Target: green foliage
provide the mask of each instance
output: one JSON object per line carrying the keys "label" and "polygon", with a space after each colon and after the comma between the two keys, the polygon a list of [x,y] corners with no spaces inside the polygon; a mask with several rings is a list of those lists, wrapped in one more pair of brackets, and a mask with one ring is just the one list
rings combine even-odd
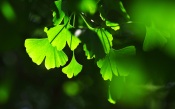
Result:
{"label": "green foliage", "polygon": [[[69,78],[76,76],[80,73],[83,68],[83,66],[77,62],[76,57],[74,54],[76,48],[82,43],[84,52],[87,59],[94,59],[100,69],[100,72],[104,80],[114,81],[113,78],[118,77],[116,80],[118,85],[115,90],[117,90],[115,95],[112,93],[116,92],[109,91],[109,102],[116,103],[112,100],[113,96],[116,100],[120,99],[122,94],[124,81],[123,79],[134,72],[138,72],[136,67],[134,55],[136,55],[136,48],[142,49],[148,51],[157,48],[164,47],[167,43],[167,41],[170,36],[169,31],[162,29],[162,26],[159,26],[156,21],[150,21],[150,19],[138,20],[146,29],[146,34],[143,34],[143,36],[136,36],[141,33],[138,28],[130,27],[134,23],[128,14],[122,2],[118,0],[66,0],[59,0],[54,2],[57,9],[53,11],[53,27],[45,27],[43,31],[47,34],[47,38],[39,39],[26,39],[25,44],[26,50],[28,54],[37,65],[40,65],[45,58],[45,65],[47,69],[63,66],[62,71]],[[72,60],[70,62],[67,66],[65,66],[68,60],[67,55],[63,52],[67,44],[70,49],[70,52],[73,52]],[[110,85],[110,90],[114,88],[113,85]],[[119,42],[123,44],[121,49]],[[132,30],[128,30],[129,27]]]}
{"label": "green foliage", "polygon": [[71,61],[69,64],[70,65],[68,65],[62,69],[63,73],[67,74],[68,79],[69,78],[73,78],[71,77],[76,76],[78,75],[78,72],[79,74],[82,69],[82,65],[78,63],[75,59],[75,58],[74,54]]}
{"label": "green foliage", "polygon": [[44,39],[27,39],[25,42],[25,44],[26,50],[30,57],[32,58],[33,62],[34,62],[38,65],[40,65],[44,59],[45,57],[45,65],[47,69],[58,67],[65,65],[68,60],[68,58],[66,54],[62,51],[58,51],[55,46],[54,48],[49,42],[47,38],[42,38]]}
{"label": "green foliage", "polygon": [[127,76],[130,71],[129,70],[131,69],[127,69],[130,67],[130,63],[128,63],[129,61],[127,60],[129,56],[131,56],[135,54],[135,48],[132,46],[131,46],[118,50],[111,49],[108,55],[103,59],[97,62],[98,67],[101,68],[100,73],[101,73],[103,78],[105,79],[103,80],[112,80],[112,74],[114,74],[116,76]]}

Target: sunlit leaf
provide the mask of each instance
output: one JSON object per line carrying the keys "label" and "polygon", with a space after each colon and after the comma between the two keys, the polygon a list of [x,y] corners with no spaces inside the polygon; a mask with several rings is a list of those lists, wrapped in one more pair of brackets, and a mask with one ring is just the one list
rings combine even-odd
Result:
{"label": "sunlit leaf", "polygon": [[111,80],[113,74],[117,76],[119,75],[122,76],[127,76],[130,71],[132,68],[130,57],[131,56],[135,54],[135,48],[132,46],[131,46],[118,50],[111,49],[109,53],[110,54],[107,54],[105,58],[98,61],[97,64],[100,69],[100,73],[101,73],[103,78],[105,79],[103,80],[109,80],[107,79]]}
{"label": "sunlit leaf", "polygon": [[109,21],[106,21],[106,25],[110,27],[114,30],[115,30],[115,31],[120,29],[120,27],[118,23],[114,23]]}
{"label": "sunlit leaf", "polygon": [[59,51],[54,47],[50,45],[49,44],[48,49],[46,53],[45,65],[47,69],[53,68],[57,67],[64,66],[68,60],[68,58],[66,54],[62,51]]}
{"label": "sunlit leaf", "polygon": [[[72,51],[75,50],[81,41],[77,38],[78,36],[76,38],[76,36],[72,34],[68,34],[70,35],[67,35],[67,43],[69,47]],[[69,24],[69,29],[71,29],[72,28]]]}
{"label": "sunlit leaf", "polygon": [[143,48],[146,52],[147,51],[151,50],[155,48],[160,48],[164,46],[167,42],[167,40],[170,36],[169,32],[166,31],[162,29],[159,29],[158,26],[157,28],[155,24],[150,25],[152,26],[147,26],[146,29],[146,36],[144,41]]}
{"label": "sunlit leaf", "polygon": [[97,62],[98,67],[102,68],[100,69],[100,73],[101,73],[103,78],[105,79],[103,80],[109,80],[107,79],[111,80],[112,78],[113,73],[117,75],[118,77],[118,74],[116,62],[117,61],[115,57],[115,50],[113,49],[111,49],[109,53],[104,59],[105,60],[101,60]]}
{"label": "sunlit leaf", "polygon": [[73,56],[71,62],[68,64],[70,65],[68,65],[62,69],[62,72],[66,74],[67,74],[68,79],[69,78],[73,78],[71,77],[76,76],[81,72],[82,68],[82,65],[77,62],[74,55]]}
{"label": "sunlit leaf", "polygon": [[26,39],[25,44],[26,50],[28,54],[32,59],[32,61],[38,65],[40,65],[44,59],[45,58],[46,58],[45,61],[45,65],[47,69],[58,67],[65,65],[68,60],[68,58],[66,54],[62,51],[59,51],[54,47],[50,44],[47,38],[42,38],[44,39]]}
{"label": "sunlit leaf", "polygon": [[[55,1],[55,4],[57,8],[58,9],[58,13],[57,12],[57,11],[54,11],[53,14],[53,19],[54,25],[56,25],[60,24],[65,16],[65,14],[62,10],[61,8],[62,0],[58,0],[60,1]],[[56,14],[59,14],[60,15],[58,15]]]}
{"label": "sunlit leaf", "polygon": [[27,39],[26,38],[25,43],[26,50],[29,55],[32,59],[32,61],[36,63],[38,65],[40,65],[44,59],[45,57],[46,51],[47,53],[48,40],[46,39]]}
{"label": "sunlit leaf", "polygon": [[64,25],[57,25],[57,26],[50,28],[51,29],[45,28],[44,30],[47,34],[49,42],[54,46],[60,51],[61,50],[65,47],[68,34],[69,35],[71,35],[71,33],[66,29]]}

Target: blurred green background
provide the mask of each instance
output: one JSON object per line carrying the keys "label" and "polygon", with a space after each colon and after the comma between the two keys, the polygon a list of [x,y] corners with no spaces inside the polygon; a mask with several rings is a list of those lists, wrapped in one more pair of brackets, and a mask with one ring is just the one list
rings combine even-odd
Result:
{"label": "blurred green background", "polygon": [[[104,81],[98,69],[93,60],[87,61],[85,56],[81,54],[82,52],[77,50],[76,54],[78,62],[84,65],[83,71],[76,77],[69,79],[61,71],[61,69],[54,69],[47,71],[43,64],[39,66],[32,62],[25,50],[24,45],[25,39],[30,38],[47,37],[43,30],[44,26],[52,26],[52,11],[51,9],[54,5],[54,0],[1,0],[0,3],[0,109],[136,109],[136,107],[139,109],[159,109],[163,105],[162,109],[173,109],[175,106],[174,91],[175,89],[159,91],[155,92],[151,91],[156,87],[151,83],[146,85],[149,90],[144,93],[146,94],[139,96],[136,100],[132,92],[127,93],[127,91],[132,91],[135,93],[140,93],[136,91],[137,87],[130,86],[128,90],[125,90],[126,94],[123,99],[128,99],[127,103],[119,100],[115,105],[108,102],[108,87],[109,83],[106,81]],[[175,65],[173,59],[165,56],[162,52],[156,51],[147,54],[145,58],[141,57],[146,64],[146,66],[148,73],[150,69],[156,74],[150,74],[154,79],[160,82],[159,79],[166,76],[167,82],[174,82],[174,70],[173,66]],[[158,63],[162,63],[161,66],[151,67]],[[133,78],[130,80],[140,79],[140,77]],[[165,74],[164,70],[170,73]],[[154,70],[159,72],[155,73]],[[168,66],[164,68],[162,66]],[[162,69],[158,68],[162,67]]]}

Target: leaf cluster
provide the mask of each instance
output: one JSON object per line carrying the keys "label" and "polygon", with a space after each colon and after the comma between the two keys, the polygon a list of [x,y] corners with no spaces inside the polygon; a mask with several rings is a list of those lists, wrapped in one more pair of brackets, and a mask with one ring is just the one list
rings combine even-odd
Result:
{"label": "leaf cluster", "polygon": [[[76,76],[80,73],[84,66],[76,60],[76,56],[74,52],[77,47],[82,43],[85,54],[88,60],[93,58],[100,70],[100,72],[104,80],[112,80],[115,76],[124,77],[131,73],[135,68],[133,64],[133,57],[136,53],[136,43],[141,42],[141,50],[143,45],[143,50],[146,51],[156,47],[160,47],[166,43],[167,33],[158,29],[153,21],[150,25],[138,23],[133,23],[122,2],[118,0],[57,0],[55,2],[56,10],[53,10],[53,27],[49,28],[45,26],[44,31],[47,35],[47,38],[33,39],[35,38],[26,39],[25,44],[26,50],[28,54],[32,59],[33,62],[39,65],[45,60],[45,68],[49,69],[63,66],[62,71],[69,78]],[[69,64],[65,65],[69,61],[68,57],[64,51],[65,45],[68,45],[72,54],[72,58]],[[138,28],[140,29],[140,24],[143,30],[139,31]]]}

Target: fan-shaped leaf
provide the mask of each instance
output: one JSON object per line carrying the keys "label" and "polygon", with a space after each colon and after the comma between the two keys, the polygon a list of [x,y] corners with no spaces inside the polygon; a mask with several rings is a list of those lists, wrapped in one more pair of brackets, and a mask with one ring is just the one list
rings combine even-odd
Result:
{"label": "fan-shaped leaf", "polygon": [[56,46],[57,50],[61,51],[59,50],[61,50],[65,47],[66,43],[66,41],[68,45],[72,51],[79,45],[80,41],[79,39],[70,33],[68,29],[72,27],[70,26],[69,25],[66,29],[64,25],[59,25],[57,26],[56,26],[52,28],[51,27],[48,31],[48,28],[45,28],[45,32],[46,32],[50,43],[54,46]]}
{"label": "fan-shaped leaf", "polygon": [[67,74],[67,76],[68,78],[72,78],[73,76],[77,76],[80,72],[82,69],[82,65],[77,62],[74,56],[74,54],[71,61],[69,64],[70,65],[68,65],[62,69],[62,72],[66,74]]}
{"label": "fan-shaped leaf", "polygon": [[103,78],[105,79],[103,80],[109,80],[107,79],[111,80],[112,79],[112,75],[113,73],[117,75],[118,77],[117,65],[116,65],[115,50],[113,49],[112,48],[107,56],[106,54],[106,57],[104,59],[97,62],[98,67],[102,68],[101,69],[100,72],[101,73]]}
{"label": "fan-shaped leaf", "polygon": [[52,46],[49,42],[47,38],[42,38],[44,39],[26,39],[25,44],[26,50],[28,54],[32,59],[32,61],[38,65],[40,65],[46,56],[45,65],[47,69],[58,67],[65,65],[68,60],[68,58],[66,54],[62,51],[57,51],[55,47]]}
{"label": "fan-shaped leaf", "polygon": [[[67,43],[69,47],[72,51],[75,50],[81,41],[74,35],[73,34],[69,34],[68,36],[67,34]],[[74,28],[70,25],[68,25],[69,30],[73,29]]]}
{"label": "fan-shaped leaf", "polygon": [[63,25],[58,25],[54,27],[49,29],[48,31],[48,28],[45,28],[44,31],[46,32],[50,43],[58,49],[56,50],[60,50],[59,51],[63,49],[65,47],[67,38],[68,35],[72,35],[71,34],[66,28],[65,30],[65,26]]}
{"label": "fan-shaped leaf", "polygon": [[120,75],[121,76],[126,76],[130,71],[132,67],[132,62],[130,62],[131,60],[130,61],[130,56],[134,55],[135,51],[135,50],[134,46],[131,46],[118,50],[111,49],[109,53],[110,54],[107,54],[105,58],[98,61],[97,64],[100,69],[100,73],[101,73],[103,78],[105,79],[103,80],[109,80],[107,79],[111,80],[112,78],[112,74],[115,74],[116,76]]}
{"label": "fan-shaped leaf", "polygon": [[70,34],[70,35],[67,36],[67,43],[69,47],[72,51],[75,50],[81,41],[76,37],[75,36]]}

